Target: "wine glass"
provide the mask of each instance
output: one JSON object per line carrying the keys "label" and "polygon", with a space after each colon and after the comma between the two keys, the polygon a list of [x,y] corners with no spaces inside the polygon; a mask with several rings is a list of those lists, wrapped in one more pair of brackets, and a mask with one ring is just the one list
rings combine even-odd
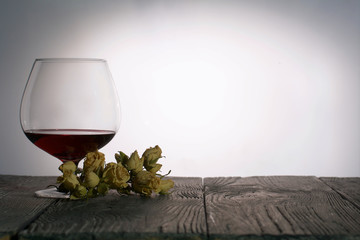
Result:
{"label": "wine glass", "polygon": [[[120,106],[116,89],[106,61],[102,59],[62,58],[47,58],[45,59],[36,59],[31,71],[23,94],[20,111],[20,119],[22,128],[28,139],[38,147],[63,162],[71,161],[78,165],[88,152],[96,151],[106,145],[114,136],[119,129],[120,121]],[[47,192],[37,191],[37,196],[52,197],[53,191],[47,196]]]}

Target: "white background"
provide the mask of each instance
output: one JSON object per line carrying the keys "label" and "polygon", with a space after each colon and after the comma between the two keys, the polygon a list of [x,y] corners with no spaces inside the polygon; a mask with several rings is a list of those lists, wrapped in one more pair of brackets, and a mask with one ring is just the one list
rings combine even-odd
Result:
{"label": "white background", "polygon": [[113,154],[120,149],[129,154],[136,149],[141,153],[148,147],[160,145],[166,158],[162,160],[164,173],[171,168],[173,176],[201,176],[300,175],[333,176],[360,176],[360,1],[334,0],[211,1],[196,0],[145,1],[43,0],[0,0],[0,106],[1,114],[0,174],[41,175],[59,175],[58,167],[60,162],[31,144],[22,132],[19,121],[19,109],[22,93],[35,58],[56,57],[82,57],[103,58],[107,60],[119,93],[122,109],[122,122],[118,135],[102,150],[106,155],[106,162],[114,161]]}

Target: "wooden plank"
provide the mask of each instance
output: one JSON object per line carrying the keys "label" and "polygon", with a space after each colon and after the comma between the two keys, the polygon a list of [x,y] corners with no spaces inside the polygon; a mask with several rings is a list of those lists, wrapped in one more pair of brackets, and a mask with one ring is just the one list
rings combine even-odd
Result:
{"label": "wooden plank", "polygon": [[360,209],[360,178],[346,178],[326,177],[322,177],[321,180],[337,192],[342,196],[351,202],[355,205]]}
{"label": "wooden plank", "polygon": [[314,177],[288,176],[267,176],[269,177],[227,178],[204,178],[207,220],[210,239],[360,239],[360,211],[356,207],[318,179]]}
{"label": "wooden plank", "polygon": [[154,196],[150,198],[142,197],[138,195],[120,195],[116,193],[111,193],[104,197],[100,197],[81,201],[60,200],[53,205],[24,231],[20,233],[20,239],[206,239],[206,229],[205,214],[203,204],[202,178],[172,178],[175,182],[175,186],[172,194],[163,196]]}
{"label": "wooden plank", "polygon": [[33,220],[46,209],[49,205],[55,201],[54,199],[35,198],[34,193],[36,190],[45,189],[48,185],[56,182],[56,178],[52,177],[36,177],[20,176],[0,175],[0,239],[9,239],[15,236],[18,232],[24,228]]}

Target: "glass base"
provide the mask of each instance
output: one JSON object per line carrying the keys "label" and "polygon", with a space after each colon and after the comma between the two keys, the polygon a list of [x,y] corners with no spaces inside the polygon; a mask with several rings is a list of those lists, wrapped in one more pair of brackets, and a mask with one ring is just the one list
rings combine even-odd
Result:
{"label": "glass base", "polygon": [[35,196],[37,197],[44,198],[51,198],[62,199],[66,199],[70,197],[69,194],[57,191],[57,189],[55,188],[47,188],[49,189],[40,190],[35,192]]}

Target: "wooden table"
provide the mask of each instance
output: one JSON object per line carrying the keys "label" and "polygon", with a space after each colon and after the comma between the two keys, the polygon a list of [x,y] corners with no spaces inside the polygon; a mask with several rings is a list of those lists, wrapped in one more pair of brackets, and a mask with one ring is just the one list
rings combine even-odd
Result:
{"label": "wooden table", "polygon": [[146,198],[137,195],[121,196],[116,193],[93,199],[78,201],[38,198],[34,197],[34,192],[56,182],[54,177],[33,177],[0,175],[0,239],[158,239],[321,239],[360,239],[360,178],[318,178],[310,176],[286,176],[206,178],[194,178],[174,177],[175,185],[173,193],[169,195]]}

